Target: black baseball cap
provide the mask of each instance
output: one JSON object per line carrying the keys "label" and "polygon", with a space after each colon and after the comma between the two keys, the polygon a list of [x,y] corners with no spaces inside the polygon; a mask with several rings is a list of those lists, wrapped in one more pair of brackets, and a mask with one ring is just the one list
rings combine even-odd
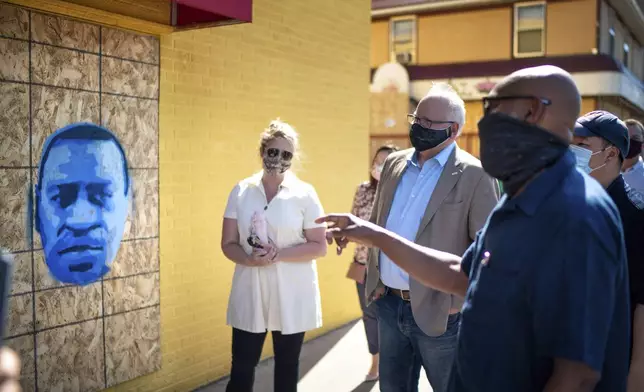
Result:
{"label": "black baseball cap", "polygon": [[579,118],[576,123],[573,132],[575,136],[586,137],[601,137],[619,149],[623,160],[627,156],[629,149],[629,134],[625,123],[612,113],[601,110],[597,110],[588,113]]}

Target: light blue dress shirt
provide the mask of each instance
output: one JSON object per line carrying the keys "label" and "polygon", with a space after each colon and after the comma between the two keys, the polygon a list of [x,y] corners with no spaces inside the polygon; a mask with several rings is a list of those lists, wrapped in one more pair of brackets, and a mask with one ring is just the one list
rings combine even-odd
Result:
{"label": "light blue dress shirt", "polygon": [[625,182],[632,188],[644,194],[644,164],[641,156],[638,161],[633,166],[622,173]]}
{"label": "light blue dress shirt", "polygon": [[[386,229],[391,231],[411,241],[415,241],[418,230],[431,197],[448,159],[455,148],[455,143],[452,143],[432,158],[419,167],[416,152],[407,160],[407,166],[398,184],[386,224]],[[409,290],[409,275],[392,262],[384,253],[380,252],[380,270],[381,280],[387,287],[403,290]]]}

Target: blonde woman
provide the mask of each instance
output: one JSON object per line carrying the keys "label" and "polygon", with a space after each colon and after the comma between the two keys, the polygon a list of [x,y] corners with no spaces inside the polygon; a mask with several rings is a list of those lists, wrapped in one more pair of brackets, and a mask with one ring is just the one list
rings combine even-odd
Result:
{"label": "blonde woman", "polygon": [[325,226],[313,222],[324,213],[314,187],[297,178],[290,170],[292,162],[298,151],[298,135],[289,124],[278,120],[270,123],[269,127],[261,134],[259,152],[263,165],[262,171],[238,183],[230,194],[224,215],[222,238],[222,250],[226,257],[236,264],[227,313],[227,324],[232,327],[232,370],[227,392],[250,392],[253,388],[255,368],[259,361],[267,331],[272,333],[275,357],[274,391],[296,392],[299,375],[299,358],[305,332],[322,326],[320,297],[315,259],[326,254]]}

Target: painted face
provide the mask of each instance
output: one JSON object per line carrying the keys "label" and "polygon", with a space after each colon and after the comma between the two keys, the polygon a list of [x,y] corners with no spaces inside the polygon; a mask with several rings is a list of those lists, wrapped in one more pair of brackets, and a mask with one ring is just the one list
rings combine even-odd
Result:
{"label": "painted face", "polygon": [[37,188],[37,201],[38,217],[36,226],[40,235],[45,255],[45,261],[53,277],[64,283],[74,283],[84,285],[95,281],[108,272],[120,246],[129,207],[129,199],[126,193],[123,156],[114,141],[93,140],[59,140],[51,148],[44,164],[41,182]]}
{"label": "painted face", "polygon": [[268,143],[264,150],[262,158],[263,158],[263,162],[264,170],[270,174],[281,174],[287,171],[291,167],[293,156],[293,145],[286,139],[282,138],[278,138]]}

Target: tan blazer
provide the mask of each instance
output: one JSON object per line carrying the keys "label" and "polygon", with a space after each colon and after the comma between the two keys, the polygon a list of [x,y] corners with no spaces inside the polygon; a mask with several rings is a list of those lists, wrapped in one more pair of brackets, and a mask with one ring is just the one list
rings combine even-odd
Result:
{"label": "tan blazer", "polygon": [[[481,167],[480,161],[457,146],[448,159],[431,197],[418,230],[415,242],[421,245],[458,255],[462,255],[474,240],[477,232],[483,227],[490,213],[496,204],[500,194],[498,183],[485,173]],[[410,291],[412,310],[416,322],[423,332],[430,336],[439,336],[445,332],[450,309],[460,309],[463,299],[427,287],[410,277]],[[378,186],[371,221],[381,227],[385,227],[396,189],[407,166],[407,161],[414,152],[413,148],[390,154],[385,163]],[[369,255],[365,292],[369,303],[376,299],[376,289],[385,287],[380,279],[379,264],[380,250],[371,248]]]}

